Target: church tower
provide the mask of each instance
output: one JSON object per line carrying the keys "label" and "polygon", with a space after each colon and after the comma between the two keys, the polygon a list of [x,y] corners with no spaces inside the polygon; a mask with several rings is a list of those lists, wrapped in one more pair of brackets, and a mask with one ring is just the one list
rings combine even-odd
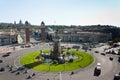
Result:
{"label": "church tower", "polygon": [[42,20],[41,25],[41,41],[45,41],[46,37],[45,32],[45,24]]}
{"label": "church tower", "polygon": [[27,20],[25,23],[25,32],[26,36],[25,41],[26,43],[30,42],[30,35],[29,24]]}

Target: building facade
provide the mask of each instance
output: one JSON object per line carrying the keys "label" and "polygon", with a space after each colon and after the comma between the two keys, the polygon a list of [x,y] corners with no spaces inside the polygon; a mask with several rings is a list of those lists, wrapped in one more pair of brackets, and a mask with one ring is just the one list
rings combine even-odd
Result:
{"label": "building facade", "polygon": [[12,32],[0,32],[0,46],[12,44],[17,42],[17,35],[13,34],[10,33]]}
{"label": "building facade", "polygon": [[112,37],[111,33],[107,33],[95,32],[84,31],[72,29],[72,30],[65,29],[67,30],[60,30],[58,34],[59,36],[62,40],[62,42],[103,42],[108,41],[112,39]]}

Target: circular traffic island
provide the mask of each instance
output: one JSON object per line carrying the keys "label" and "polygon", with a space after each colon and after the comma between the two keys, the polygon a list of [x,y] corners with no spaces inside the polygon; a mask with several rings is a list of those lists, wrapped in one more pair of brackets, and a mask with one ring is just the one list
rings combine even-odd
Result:
{"label": "circular traffic island", "polygon": [[[49,55],[50,55],[50,52],[52,51],[48,50],[43,50],[41,53],[41,51],[29,53],[24,55],[25,56],[21,57],[20,62],[21,65],[30,69],[41,71],[49,72],[53,72],[68,71],[75,70],[87,67],[88,66],[93,63],[94,59],[93,56],[92,56],[89,54],[85,52],[81,52],[77,50],[71,50],[73,49],[69,50],[69,52],[65,50],[64,51],[62,55],[62,57],[61,57],[57,60],[51,60]],[[48,58],[45,58],[46,56]],[[44,55],[45,57],[43,57]]]}

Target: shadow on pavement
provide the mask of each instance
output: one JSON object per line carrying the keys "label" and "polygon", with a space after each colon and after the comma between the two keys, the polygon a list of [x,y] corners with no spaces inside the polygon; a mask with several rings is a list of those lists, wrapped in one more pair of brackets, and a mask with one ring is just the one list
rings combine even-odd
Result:
{"label": "shadow on pavement", "polygon": [[35,67],[43,63],[37,62],[33,62],[35,63],[26,64],[22,66],[26,67],[30,69]]}

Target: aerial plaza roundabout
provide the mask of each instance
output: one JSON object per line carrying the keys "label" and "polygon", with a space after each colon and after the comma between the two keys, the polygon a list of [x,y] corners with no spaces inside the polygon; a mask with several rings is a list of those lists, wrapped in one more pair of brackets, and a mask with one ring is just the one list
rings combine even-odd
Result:
{"label": "aerial plaza roundabout", "polygon": [[49,72],[58,72],[71,71],[84,68],[88,66],[94,62],[94,60],[93,56],[85,52],[81,51],[80,51],[77,49],[72,49],[66,48],[68,49],[62,49],[60,45],[61,39],[57,37],[54,40],[53,50],[40,50],[36,52],[33,52],[26,54],[22,57],[21,56],[20,63],[20,64],[27,68],[40,71]]}
{"label": "aerial plaza roundabout", "polygon": [[[69,50],[69,52],[66,52],[66,50],[62,56],[64,57],[60,57],[57,59],[50,58],[52,57],[50,55],[52,54],[49,54],[50,50],[43,50],[43,51],[41,54],[40,51],[36,52],[33,52],[29,54],[24,55],[21,59],[20,62],[22,65],[30,69],[39,70],[39,71],[52,72],[68,71],[79,69],[84,68],[90,65],[94,60],[92,56],[84,52],[82,52],[75,50]],[[45,54],[42,54],[43,53]]]}

